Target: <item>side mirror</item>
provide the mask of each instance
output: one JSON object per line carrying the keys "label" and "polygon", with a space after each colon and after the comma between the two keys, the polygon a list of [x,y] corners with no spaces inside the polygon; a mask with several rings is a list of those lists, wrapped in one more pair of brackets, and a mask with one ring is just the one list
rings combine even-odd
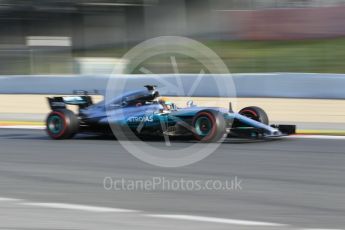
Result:
{"label": "side mirror", "polygon": [[194,107],[197,105],[195,105],[193,100],[189,100],[188,102],[187,100],[187,107]]}
{"label": "side mirror", "polygon": [[172,106],[172,110],[177,110],[177,108],[176,104],[172,103],[171,108]]}

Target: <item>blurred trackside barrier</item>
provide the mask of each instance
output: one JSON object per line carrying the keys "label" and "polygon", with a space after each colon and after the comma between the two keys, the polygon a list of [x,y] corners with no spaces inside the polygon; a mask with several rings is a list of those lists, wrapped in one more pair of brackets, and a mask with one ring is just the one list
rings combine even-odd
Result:
{"label": "blurred trackside barrier", "polygon": [[[345,89],[345,75],[329,74],[273,73],[269,74],[242,74],[211,76],[205,75],[198,88],[191,97],[176,97],[176,92],[164,91],[161,95],[166,95],[180,106],[184,106],[188,100],[193,99],[198,106],[213,106],[228,107],[229,101],[233,102],[235,111],[247,106],[254,105],[264,108],[268,113],[272,122],[301,123],[321,123],[334,124],[333,126],[327,125],[327,127],[341,128],[338,124],[345,124],[345,99]],[[45,96],[71,94],[75,90],[85,90],[98,93],[104,93],[109,76],[3,76],[0,79],[0,120],[18,120],[20,114],[20,120],[26,120],[30,117],[34,120],[39,120],[43,121],[45,116],[49,111]],[[128,80],[127,90],[131,90],[147,84],[156,84],[162,86],[161,81],[150,75],[117,76],[120,80]],[[237,98],[222,97],[222,92],[217,92],[217,88],[213,81],[215,77],[225,78],[228,80],[232,79],[235,84],[237,92]],[[185,89],[189,89],[191,82],[195,81],[196,75],[182,75],[182,81]],[[176,76],[167,74],[158,76],[172,83],[176,84]],[[95,96],[95,101],[101,100],[103,96]],[[313,128],[319,127],[313,124]],[[35,114],[40,116],[32,116]]]}
{"label": "blurred trackside barrier", "polygon": [[[188,96],[201,97],[229,97],[229,94],[234,96],[234,92],[227,92],[217,86],[217,82],[224,84],[234,85],[236,89],[235,96],[241,98],[292,98],[315,99],[345,99],[345,74],[316,74],[294,73],[260,73],[256,74],[209,75],[205,74],[192,94]],[[74,90],[85,90],[93,94],[104,94],[109,80],[109,75],[91,76],[83,76],[79,75],[71,76],[33,76],[0,76],[0,94],[72,94]],[[157,75],[122,75],[112,76],[119,82],[126,81],[126,87],[122,91],[137,89],[149,84],[158,86],[162,95],[173,96],[187,96],[185,95],[177,94],[176,89],[165,87],[167,82],[174,86],[178,86],[178,78],[173,74],[161,74]],[[197,81],[197,75],[191,74],[179,74],[183,88],[182,92],[188,92],[192,84]]]}

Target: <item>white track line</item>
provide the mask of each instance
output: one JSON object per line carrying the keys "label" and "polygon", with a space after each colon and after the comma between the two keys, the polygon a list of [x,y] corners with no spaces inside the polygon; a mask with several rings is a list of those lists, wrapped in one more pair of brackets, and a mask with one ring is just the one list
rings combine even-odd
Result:
{"label": "white track line", "polygon": [[0,202],[15,202],[22,201],[22,199],[11,198],[5,197],[0,197]]}
{"label": "white track line", "polygon": [[20,205],[31,206],[42,207],[49,208],[62,209],[77,210],[81,211],[98,212],[121,212],[125,213],[132,212],[141,212],[136,210],[122,209],[115,208],[103,207],[91,206],[75,204],[59,203],[20,203]]}
{"label": "white track line", "polygon": [[175,215],[153,214],[145,214],[141,211],[137,210],[123,209],[106,207],[92,206],[76,204],[62,203],[50,203],[28,202],[23,202],[25,200],[6,197],[0,197],[0,201],[17,202],[16,204],[19,205],[37,207],[57,209],[63,209],[70,210],[91,212],[104,213],[137,213],[141,216],[145,217],[167,219],[173,219],[177,220],[194,221],[205,222],[223,224],[237,225],[246,226],[259,226],[276,227],[287,226],[289,225],[275,223],[244,220],[232,219],[219,218],[211,217],[200,216],[184,215]]}
{"label": "white track line", "polygon": [[172,215],[152,214],[146,214],[143,216],[158,218],[172,219],[179,220],[197,221],[202,222],[216,223],[223,224],[239,225],[248,226],[265,226],[270,227],[268,226],[276,227],[280,227],[285,226],[287,225],[277,223],[263,222],[245,220],[231,219],[220,218],[210,217],[201,216],[183,215]]}
{"label": "white track line", "polygon": [[[146,214],[142,212],[144,211],[126,209],[112,208],[108,207],[92,206],[76,204],[62,203],[51,203],[29,202],[25,202],[21,199],[5,197],[0,197],[0,202],[16,202],[17,205],[57,209],[62,209],[80,211],[102,213],[138,213],[140,216],[153,218],[168,219],[186,221],[206,222],[210,223],[221,224],[225,224],[243,226],[269,227],[289,227],[289,225],[277,223],[246,220],[235,219],[221,218],[202,216],[186,215],[158,214]],[[301,228],[297,230],[345,230],[343,229],[332,229],[310,228]]]}

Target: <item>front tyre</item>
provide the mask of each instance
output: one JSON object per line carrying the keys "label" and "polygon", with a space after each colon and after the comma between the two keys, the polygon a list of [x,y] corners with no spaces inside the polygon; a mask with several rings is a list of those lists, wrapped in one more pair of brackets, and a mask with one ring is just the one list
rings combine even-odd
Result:
{"label": "front tyre", "polygon": [[260,122],[264,124],[269,125],[269,119],[267,114],[262,108],[254,106],[250,106],[250,107],[243,108],[243,109],[239,111],[239,115],[240,114],[247,117],[259,122]]}
{"label": "front tyre", "polygon": [[215,142],[219,141],[223,138],[224,138],[226,131],[226,127],[224,118],[222,114],[217,111],[208,110],[204,110],[197,113],[192,122],[194,133],[194,135],[195,139],[201,142]]}
{"label": "front tyre", "polygon": [[48,135],[53,139],[69,139],[73,137],[78,131],[79,127],[79,121],[75,114],[71,111],[66,109],[64,109],[60,110],[52,111],[48,116],[46,120],[46,130]]}

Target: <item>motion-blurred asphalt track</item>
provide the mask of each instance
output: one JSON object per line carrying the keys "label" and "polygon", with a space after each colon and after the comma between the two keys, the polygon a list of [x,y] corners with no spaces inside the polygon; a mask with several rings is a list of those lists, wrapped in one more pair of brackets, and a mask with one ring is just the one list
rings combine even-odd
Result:
{"label": "motion-blurred asphalt track", "polygon": [[[192,165],[176,169],[155,167],[141,162],[125,151],[119,143],[113,140],[86,137],[63,141],[49,140],[43,130],[0,129],[0,229],[341,229],[345,228],[345,139],[304,139],[296,137],[276,141],[247,143],[235,142],[222,144],[216,152],[202,161]],[[116,178],[149,179],[153,177],[182,178],[200,180],[214,179],[225,180],[237,177],[242,180],[242,191],[234,191],[106,191],[103,186],[103,179],[108,176]],[[154,142],[150,143],[164,148],[164,143]],[[175,143],[181,147],[189,143]]]}

